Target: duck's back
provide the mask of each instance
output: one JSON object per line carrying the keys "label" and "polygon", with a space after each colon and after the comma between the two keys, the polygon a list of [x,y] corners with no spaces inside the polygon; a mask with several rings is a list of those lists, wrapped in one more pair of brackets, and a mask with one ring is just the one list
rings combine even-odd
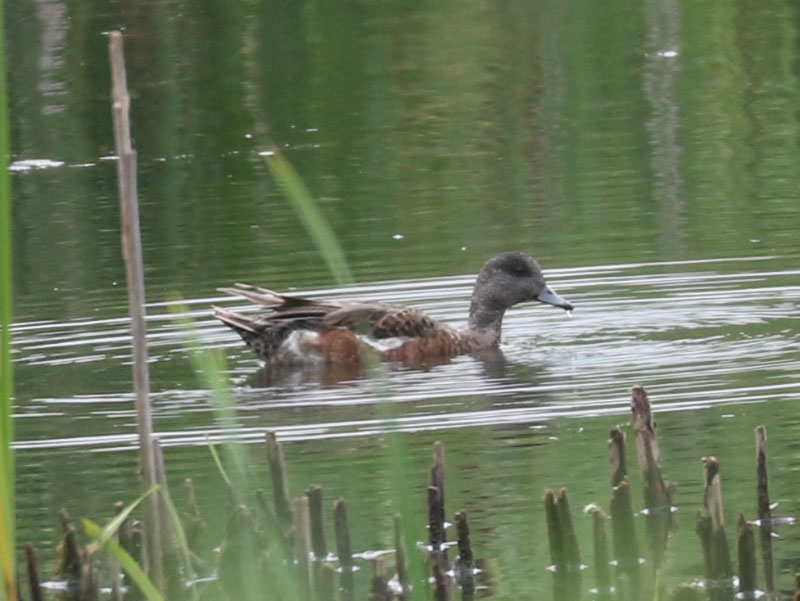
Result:
{"label": "duck's back", "polygon": [[472,351],[483,342],[475,333],[452,328],[433,319],[422,311],[404,306],[381,303],[348,301],[322,301],[279,295],[263,289],[241,287],[222,290],[234,294],[239,294],[270,309],[267,315],[251,317],[220,308],[216,308],[216,316],[237,332],[252,350],[262,359],[271,363],[293,363],[316,360],[332,363],[363,361],[363,352],[377,352],[381,360],[420,364],[431,358],[445,358]]}

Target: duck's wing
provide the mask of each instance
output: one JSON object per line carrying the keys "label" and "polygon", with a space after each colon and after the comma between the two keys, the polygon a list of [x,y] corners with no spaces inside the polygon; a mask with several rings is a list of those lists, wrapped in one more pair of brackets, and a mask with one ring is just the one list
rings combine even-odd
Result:
{"label": "duck's wing", "polygon": [[345,327],[359,333],[364,334],[376,339],[382,339],[399,337],[418,338],[425,338],[447,329],[443,325],[419,310],[400,305],[390,305],[379,303],[343,303],[342,307],[326,314],[323,321],[325,325],[336,327]]}
{"label": "duck's wing", "polygon": [[335,301],[321,301],[295,296],[283,295],[268,289],[237,283],[233,287],[219,288],[218,290],[234,296],[241,296],[256,304],[264,307],[272,311],[265,319],[303,319],[316,318],[321,320],[325,315],[342,307],[342,303]]}
{"label": "duck's wing", "polygon": [[[279,325],[292,328],[303,327],[315,329],[343,328],[377,339],[400,337],[424,338],[448,329],[421,311],[406,306],[364,301],[313,300],[302,297],[283,295],[267,289],[241,284],[228,288],[219,288],[222,292],[243,297],[270,310],[268,314],[248,319],[249,327],[260,330]],[[216,315],[222,318],[220,310]],[[230,320],[222,319],[230,324]]]}

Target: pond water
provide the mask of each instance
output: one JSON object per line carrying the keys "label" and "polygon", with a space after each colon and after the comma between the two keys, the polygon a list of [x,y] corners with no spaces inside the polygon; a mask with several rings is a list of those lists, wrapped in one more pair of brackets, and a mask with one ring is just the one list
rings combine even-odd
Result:
{"label": "pond water", "polygon": [[[124,267],[121,259],[106,44],[109,29],[124,27],[139,172],[154,415],[173,487],[192,476],[209,517],[216,517],[225,495],[206,443],[231,434],[250,445],[253,479],[269,486],[261,443],[268,428],[285,443],[293,495],[321,483],[327,499],[348,497],[356,550],[388,547],[393,485],[385,433],[398,430],[416,480],[407,484],[420,497],[420,539],[425,538],[423,502],[433,440],[447,445],[448,512],[468,509],[477,556],[508,560],[507,540],[528,573],[516,593],[513,582],[497,585],[496,597],[520,598],[550,587],[541,495],[545,487],[568,486],[574,508],[609,499],[606,441],[610,427],[627,421],[630,386],[639,383],[648,389],[660,426],[664,474],[676,483],[681,549],[670,558],[676,580],[699,576],[702,557],[693,530],[693,513],[702,500],[700,456],[716,455],[722,463],[728,521],[755,513],[753,427],[766,423],[770,436],[772,496],[782,515],[799,515],[800,358],[796,321],[800,292],[800,116],[797,111],[800,13],[795,3],[732,1],[708,5],[674,0],[590,3],[543,0],[492,5],[472,0],[421,5],[359,2],[205,2],[202,7],[178,0],[119,5],[108,1],[20,0],[6,5],[12,117],[18,537],[48,552],[57,536],[57,508],[100,519],[138,492]],[[572,317],[544,305],[522,305],[507,313],[501,352],[489,358],[462,357],[427,370],[388,369],[378,381],[356,372],[315,369],[275,373],[264,370],[236,336],[211,317],[211,304],[243,305],[215,291],[238,280],[317,297],[364,298],[409,303],[452,325],[465,322],[474,275],[489,257],[512,248],[536,256],[554,288],[577,307]],[[344,248],[357,284],[338,287],[257,153],[274,144],[300,172]],[[170,310],[176,303],[187,306],[204,347],[224,350],[240,425],[227,433],[189,363],[185,342]],[[780,585],[789,590],[800,567],[800,533],[788,526],[775,542]],[[587,556],[590,521],[577,518]]]}

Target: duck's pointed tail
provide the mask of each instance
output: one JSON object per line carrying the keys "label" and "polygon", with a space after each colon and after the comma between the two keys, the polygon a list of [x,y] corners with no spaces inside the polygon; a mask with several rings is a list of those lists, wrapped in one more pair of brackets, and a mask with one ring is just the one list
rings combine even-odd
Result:
{"label": "duck's pointed tail", "polygon": [[246,333],[252,336],[257,333],[255,328],[253,319],[248,317],[221,307],[214,306],[214,316],[239,333],[244,339]]}
{"label": "duck's pointed tail", "polygon": [[317,304],[317,301],[299,297],[283,295],[268,289],[262,288],[241,283],[237,283],[232,287],[227,287],[219,288],[218,290],[234,296],[240,296],[249,300],[254,303],[273,310],[279,310]]}

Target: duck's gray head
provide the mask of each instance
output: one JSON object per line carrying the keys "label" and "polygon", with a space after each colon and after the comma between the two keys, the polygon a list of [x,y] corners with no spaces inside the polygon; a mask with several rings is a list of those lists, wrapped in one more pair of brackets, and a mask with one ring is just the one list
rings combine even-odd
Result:
{"label": "duck's gray head", "polygon": [[473,293],[470,311],[469,327],[496,330],[499,335],[503,315],[506,309],[521,302],[534,301],[544,302],[571,311],[573,306],[553,291],[546,283],[543,275],[536,261],[529,256],[518,252],[508,252],[494,258],[487,262],[479,273]]}

